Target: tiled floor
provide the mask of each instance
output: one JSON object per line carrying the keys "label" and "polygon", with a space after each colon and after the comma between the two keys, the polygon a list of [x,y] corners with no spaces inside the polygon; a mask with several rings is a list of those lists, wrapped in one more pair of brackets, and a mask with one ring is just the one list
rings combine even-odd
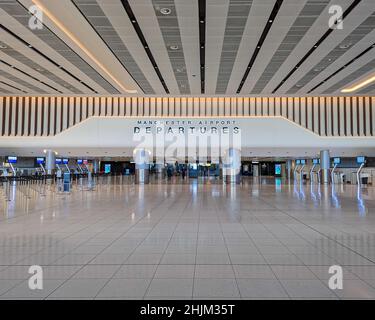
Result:
{"label": "tiled floor", "polygon": [[[0,193],[0,299],[260,299],[375,299],[375,187],[363,188],[359,194],[356,186],[345,186],[289,185],[280,180],[267,179],[259,180],[244,179],[243,185],[234,186],[224,185],[219,181],[213,180],[168,183],[155,183],[145,186],[137,186],[124,181],[113,181],[99,185],[96,191],[79,191],[76,186],[70,195],[61,195],[48,191],[44,197],[37,186],[32,188],[31,199],[26,199],[23,188],[12,188],[12,202],[5,202]],[[40,264],[43,268],[43,290],[30,290],[28,286],[28,267]],[[343,290],[331,290],[328,286],[330,265],[341,265],[344,271]]]}

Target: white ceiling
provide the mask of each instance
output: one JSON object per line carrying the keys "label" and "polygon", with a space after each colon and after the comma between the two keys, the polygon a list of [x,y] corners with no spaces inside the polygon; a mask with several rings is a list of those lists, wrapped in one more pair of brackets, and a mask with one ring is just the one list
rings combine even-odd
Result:
{"label": "white ceiling", "polygon": [[[199,7],[200,1],[193,0],[0,0],[0,63],[0,94],[57,95],[129,94],[135,90],[139,94],[171,95],[277,95],[342,95],[340,90],[369,76],[375,72],[374,48],[375,40],[375,0],[369,0],[209,0],[202,1],[204,10]],[[314,49],[314,44],[328,32],[329,6],[339,3],[344,11],[350,10],[343,20],[343,30],[335,29]],[[43,30],[31,30],[28,25],[30,17],[27,10],[32,4],[40,4],[44,7]],[[370,95],[375,94],[375,84],[355,93]],[[199,30],[203,27],[205,41],[202,57]],[[170,9],[170,14],[164,15],[159,11],[165,8]],[[135,18],[136,23],[131,22],[129,8]],[[201,90],[202,73],[204,77],[204,91]],[[272,13],[276,13],[273,22],[269,22]],[[243,77],[252,60],[248,75]],[[204,24],[200,20],[200,14],[204,16]],[[339,48],[349,43],[348,49]],[[172,50],[170,46],[178,46],[177,50]],[[201,74],[201,62],[205,66]],[[257,44],[261,45],[257,53]]]}

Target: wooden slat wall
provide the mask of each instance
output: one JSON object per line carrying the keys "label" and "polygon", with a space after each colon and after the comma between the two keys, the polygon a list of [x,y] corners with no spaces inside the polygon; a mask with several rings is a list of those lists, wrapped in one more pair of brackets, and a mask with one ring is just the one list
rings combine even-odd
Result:
{"label": "wooden slat wall", "polygon": [[233,98],[215,97],[91,97],[0,97],[0,136],[52,136],[93,116],[110,117],[247,117],[284,117],[321,136],[374,136],[375,126],[375,97],[240,97]]}

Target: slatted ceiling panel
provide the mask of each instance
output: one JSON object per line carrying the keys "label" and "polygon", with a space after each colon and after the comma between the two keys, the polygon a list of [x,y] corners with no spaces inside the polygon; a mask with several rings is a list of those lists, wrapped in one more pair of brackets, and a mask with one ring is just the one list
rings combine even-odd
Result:
{"label": "slatted ceiling panel", "polygon": [[371,131],[371,135],[375,135],[375,97],[371,97],[369,103],[370,101],[370,113],[372,116],[372,121],[370,123]]}
{"label": "slatted ceiling panel", "polygon": [[351,98],[350,108],[351,116],[350,115],[352,130],[352,135],[354,136],[358,136],[358,123],[357,106],[357,102],[355,97],[353,98]]}
{"label": "slatted ceiling panel", "polygon": [[168,114],[168,98],[162,98],[161,100],[161,104],[160,113],[157,115],[163,116],[161,115]]}
{"label": "slatted ceiling panel", "polygon": [[303,98],[301,98],[300,101],[300,106],[299,111],[300,109],[300,115],[301,121],[300,125],[305,128],[307,127],[306,118],[306,100]]}
{"label": "slatted ceiling panel", "polygon": [[48,102],[49,98],[44,98],[46,99],[42,99],[41,104],[42,104],[41,117],[41,135],[43,136],[47,136],[48,132],[48,124],[49,116],[48,118],[49,111],[48,113],[49,109]]}
{"label": "slatted ceiling panel", "polygon": [[21,130],[22,124],[22,99],[19,99],[15,98],[16,101],[15,106],[16,109],[14,127],[15,125],[15,134],[16,136],[20,136],[21,134],[22,128]]}
{"label": "slatted ceiling panel", "polygon": [[315,126],[314,131],[316,134],[321,134],[321,130],[320,115],[320,104],[319,97],[315,97],[313,98],[314,102],[314,117],[315,115],[314,122]]}
{"label": "slatted ceiling panel", "polygon": [[119,114],[118,101],[118,97],[114,97],[112,103],[112,116],[118,116]]}
{"label": "slatted ceiling panel", "polygon": [[13,136],[15,135],[15,122],[16,110],[16,106],[17,102],[16,99],[11,98],[10,105],[10,110],[9,108],[10,113],[9,130],[10,135]]}
{"label": "slatted ceiling panel", "polygon": [[339,128],[339,135],[346,135],[345,128],[346,125],[344,119],[345,121],[345,111],[346,113],[345,106],[345,101],[344,97],[339,97],[338,102],[337,108],[339,116],[338,118]]}
{"label": "slatted ceiling panel", "polygon": [[91,109],[93,113],[94,116],[99,116],[100,114],[100,109],[99,111],[100,105],[100,99],[99,97],[95,97],[95,99],[94,97],[90,103],[92,103],[91,107],[92,107]]}
{"label": "slatted ceiling panel", "polygon": [[365,106],[363,103],[363,99],[357,99],[357,112],[358,116],[359,128],[358,132],[359,136],[364,136],[366,131],[366,120],[364,115],[366,110],[365,111]]}
{"label": "slatted ceiling panel", "polygon": [[292,121],[293,121],[293,112],[294,108],[293,103],[293,98],[289,97],[287,99],[287,118]]}
{"label": "slatted ceiling panel", "polygon": [[1,97],[0,122],[2,135],[37,135],[46,136],[56,134],[92,116],[94,107],[101,116],[120,116],[145,117],[151,116],[162,117],[168,116],[183,117],[206,117],[225,116],[229,117],[256,116],[282,116],[322,136],[365,136],[370,136],[374,135],[375,118],[374,97],[292,97],[233,98],[201,97],[197,98],[185,97],[144,98],[136,97],[97,97],[93,98],[73,97]]}
{"label": "slatted ceiling panel", "polygon": [[365,129],[364,130],[364,135],[366,136],[371,135],[370,124],[371,119],[370,106],[370,98],[366,96],[364,100],[361,99],[364,109],[364,114],[363,116]]}
{"label": "slatted ceiling panel", "polygon": [[320,124],[319,133],[320,135],[325,136],[327,135],[326,128],[326,105],[325,98],[323,97],[318,97],[319,113],[319,126]]}
{"label": "slatted ceiling panel", "polygon": [[249,99],[245,97],[242,99],[243,109],[243,114],[244,116],[248,116],[250,115],[249,104]]}

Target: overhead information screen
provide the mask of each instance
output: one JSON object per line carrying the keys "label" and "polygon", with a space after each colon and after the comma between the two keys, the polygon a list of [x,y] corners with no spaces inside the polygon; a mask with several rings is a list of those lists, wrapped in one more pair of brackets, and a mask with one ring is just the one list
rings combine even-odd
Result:
{"label": "overhead information screen", "polygon": [[60,158],[56,158],[55,163],[58,164],[62,164],[62,159]]}
{"label": "overhead information screen", "polygon": [[320,159],[313,159],[313,164],[319,164],[320,163]]}
{"label": "overhead information screen", "polygon": [[69,159],[63,159],[63,164],[68,164],[69,163]]}
{"label": "overhead information screen", "polygon": [[14,164],[17,163],[17,157],[13,156],[8,156],[7,158],[7,162],[10,163]]}
{"label": "overhead information screen", "polygon": [[44,164],[45,163],[45,159],[43,158],[38,158],[40,157],[36,158],[36,163],[39,164]]}
{"label": "overhead information screen", "polygon": [[357,157],[357,162],[358,164],[362,164],[365,163],[365,157],[361,156]]}
{"label": "overhead information screen", "polygon": [[77,162],[77,164],[81,165],[82,163],[83,165],[83,160],[82,159],[78,159]]}
{"label": "overhead information screen", "polygon": [[340,164],[341,162],[341,158],[334,158],[334,164]]}

